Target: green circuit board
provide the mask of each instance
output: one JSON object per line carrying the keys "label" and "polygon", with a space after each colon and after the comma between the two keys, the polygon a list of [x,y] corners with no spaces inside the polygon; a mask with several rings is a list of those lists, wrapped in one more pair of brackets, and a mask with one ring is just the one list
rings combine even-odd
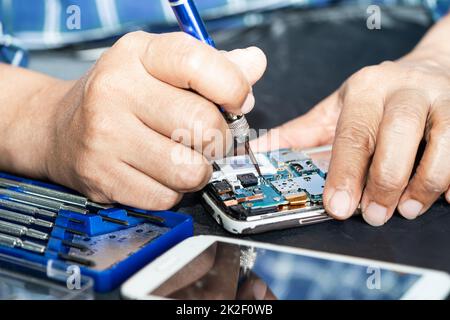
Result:
{"label": "green circuit board", "polygon": [[322,195],[325,183],[330,155],[330,152],[322,152],[320,157],[304,152],[287,149],[284,149],[255,155],[260,166],[262,176],[258,176],[254,167],[247,156],[239,156],[226,158],[216,162],[213,176],[208,186],[207,191],[216,201],[221,208],[227,212],[242,219],[247,217],[277,212],[283,213],[289,211],[322,206]]}

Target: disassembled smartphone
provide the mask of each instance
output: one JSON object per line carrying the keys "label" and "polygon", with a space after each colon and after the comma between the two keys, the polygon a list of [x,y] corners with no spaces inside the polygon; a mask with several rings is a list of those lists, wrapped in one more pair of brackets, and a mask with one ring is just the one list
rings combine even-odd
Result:
{"label": "disassembled smartphone", "polygon": [[214,166],[215,170],[209,183],[205,188],[203,195],[208,211],[212,214],[216,221],[228,231],[237,234],[248,234],[311,224],[325,221],[331,219],[325,212],[322,203],[322,195],[331,155],[331,146],[303,150],[282,149],[265,153],[257,153],[255,156],[260,166],[262,177],[259,177],[248,156],[237,156],[225,158],[216,162]]}

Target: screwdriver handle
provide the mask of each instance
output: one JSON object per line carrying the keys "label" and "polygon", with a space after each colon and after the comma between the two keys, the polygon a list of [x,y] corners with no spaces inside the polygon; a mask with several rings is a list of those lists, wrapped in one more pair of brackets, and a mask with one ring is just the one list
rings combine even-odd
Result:
{"label": "screwdriver handle", "polygon": [[57,212],[60,210],[66,210],[82,214],[87,214],[88,210],[72,206],[66,205],[58,201],[41,198],[37,196],[22,193],[18,191],[7,189],[0,189],[0,194],[3,195],[8,196],[11,200],[19,202],[24,204],[29,205],[35,206],[40,208]]}
{"label": "screwdriver handle", "polygon": [[38,208],[24,204],[16,202],[2,198],[0,198],[0,206],[2,206],[6,208],[35,216],[37,215],[51,218],[55,218],[59,215],[58,214],[54,212]]}
{"label": "screwdriver handle", "polygon": [[[214,41],[207,31],[206,27],[199,13],[193,0],[169,0],[169,3],[176,17],[179,26],[182,31],[194,37],[204,43],[212,47],[216,48]],[[219,108],[228,124],[232,134],[239,144],[247,141],[250,133],[250,127],[244,115],[236,115],[226,111],[221,106]]]}
{"label": "screwdriver handle", "polygon": [[50,236],[46,233],[37,230],[26,228],[28,227],[18,225],[0,220],[0,232],[15,236],[26,236],[42,240],[48,240]]}
{"label": "screwdriver handle", "polygon": [[44,253],[46,249],[46,247],[42,245],[29,241],[23,241],[19,238],[0,233],[0,245],[6,246],[7,247],[14,248],[18,247],[29,251],[40,253]]}
{"label": "screwdriver handle", "polygon": [[88,202],[87,198],[77,195],[64,192],[43,187],[21,182],[16,181],[4,178],[0,178],[0,186],[7,187],[13,187],[20,188],[24,193],[39,196],[51,200],[55,200],[74,205],[83,207],[87,206]]}
{"label": "screwdriver handle", "polygon": [[51,228],[55,225],[53,223],[45,220],[39,219],[34,218],[34,217],[28,215],[24,215],[19,213],[0,209],[0,218],[16,222],[27,225],[36,225],[47,228]]}

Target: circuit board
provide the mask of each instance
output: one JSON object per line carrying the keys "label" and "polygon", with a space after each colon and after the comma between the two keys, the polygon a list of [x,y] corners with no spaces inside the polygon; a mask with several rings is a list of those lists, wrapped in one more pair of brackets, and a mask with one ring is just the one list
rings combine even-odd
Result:
{"label": "circuit board", "polygon": [[206,190],[209,195],[222,210],[237,219],[242,220],[259,215],[278,213],[285,214],[289,212],[315,208],[322,208],[322,196],[328,167],[330,152],[322,152],[322,157],[316,157],[316,154],[288,149],[283,149],[265,153],[259,153],[255,155],[261,170],[262,176],[258,175],[248,156],[240,156],[230,157],[217,161],[214,166],[215,170]]}

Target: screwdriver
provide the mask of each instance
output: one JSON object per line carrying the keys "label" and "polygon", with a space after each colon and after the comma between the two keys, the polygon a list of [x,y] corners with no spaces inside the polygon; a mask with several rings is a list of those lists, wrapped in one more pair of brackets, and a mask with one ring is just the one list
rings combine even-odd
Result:
{"label": "screwdriver", "polygon": [[[0,206],[9,209],[18,211],[22,213],[28,214],[35,217],[40,216],[50,218],[56,218],[58,217],[58,213],[57,213],[43,209],[38,208],[20,203],[8,200],[4,198],[0,198]],[[80,224],[84,224],[84,222],[80,220],[72,218],[68,218],[69,221]]]}
{"label": "screwdriver", "polygon": [[[25,215],[19,213],[6,210],[0,209],[0,218],[2,219],[11,221],[30,226],[30,225],[34,225],[46,228],[52,228],[56,225],[52,222],[41,219],[38,219],[31,216]],[[67,232],[73,234],[81,236],[86,236],[84,233],[68,228],[57,226],[63,229]]]}
{"label": "screwdriver", "polygon": [[58,212],[61,210],[65,210],[75,212],[84,215],[88,213],[88,210],[72,206],[66,205],[60,202],[48,199],[45,199],[37,196],[25,194],[20,192],[9,189],[0,189],[0,194],[3,195],[8,196],[11,200],[25,204],[35,206],[47,210]]}
{"label": "screwdriver", "polygon": [[[47,200],[60,202],[68,205],[81,207],[86,209],[89,207],[99,210],[103,210],[111,208],[111,206],[104,205],[93,202],[82,196],[76,195],[62,191],[54,190],[24,182],[20,182],[5,178],[0,178],[0,187],[10,187],[17,188],[22,193],[47,199]],[[128,215],[145,219],[151,222],[160,224],[164,223],[164,219],[162,218],[143,213],[133,212],[135,211],[126,210]],[[130,224],[126,221],[112,218],[104,216],[102,216],[103,219],[110,222],[127,226]],[[82,210],[87,213],[87,211]]]}
{"label": "screwdriver", "polygon": [[[26,240],[22,240],[21,238],[12,236],[6,234],[0,233],[0,245],[12,248],[19,248],[36,253],[43,254],[47,251],[47,246],[43,245],[30,241]],[[58,252],[57,254],[60,259],[76,263],[87,266],[94,266],[95,264],[93,261],[69,254]]]}
{"label": "screwdriver", "polygon": [[[49,240],[51,236],[47,233],[43,232],[23,226],[15,224],[0,220],[0,232],[1,232],[15,236],[26,236],[37,239],[42,240]],[[70,247],[76,248],[80,250],[84,251],[88,250],[88,247],[63,239],[59,239],[63,245]]]}
{"label": "screwdriver", "polygon": [[[169,3],[177,19],[180,29],[206,44],[215,48],[215,43],[208,33],[193,0],[169,0]],[[256,170],[260,177],[262,176],[259,165],[250,147],[249,141],[250,129],[248,122],[243,114],[237,115],[225,111],[221,108],[219,108],[228,124],[234,138],[239,144],[244,143],[245,147],[245,151],[248,155]]]}
{"label": "screwdriver", "polygon": [[[89,213],[88,209],[84,209],[77,207],[69,205],[65,205],[64,203],[54,200],[47,199],[39,197],[39,196],[21,193],[21,192],[9,189],[0,189],[0,195],[8,196],[10,200],[12,200],[26,205],[35,206],[47,210],[57,212],[60,210],[65,210],[74,212],[85,215]],[[125,226],[129,225],[128,221],[122,220],[101,215],[102,220],[121,225]]]}
{"label": "screwdriver", "polygon": [[20,182],[13,180],[5,178],[0,178],[0,186],[7,187],[13,187],[20,188],[22,192],[27,194],[34,195],[51,200],[53,200],[66,203],[67,204],[85,208],[90,207],[101,209],[105,209],[104,206],[90,201],[86,198],[82,196],[77,195],[66,192],[43,187],[24,182]]}

